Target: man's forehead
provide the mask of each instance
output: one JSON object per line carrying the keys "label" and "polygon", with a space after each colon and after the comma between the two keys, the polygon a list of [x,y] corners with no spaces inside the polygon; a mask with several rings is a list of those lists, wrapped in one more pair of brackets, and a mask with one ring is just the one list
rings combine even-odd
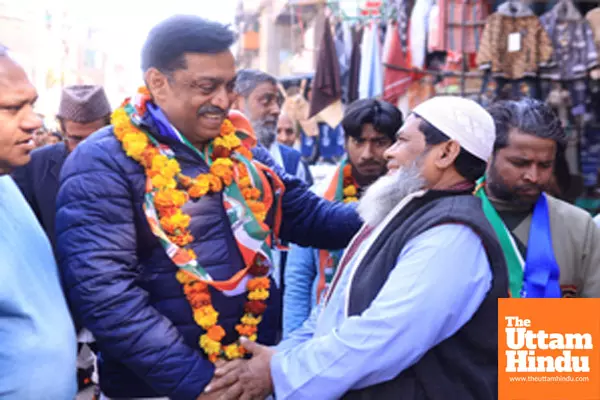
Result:
{"label": "man's forehead", "polygon": [[256,87],[252,93],[255,96],[259,96],[267,94],[277,94],[280,92],[279,91],[278,87],[274,84],[270,82],[260,82]]}
{"label": "man's forehead", "polygon": [[228,82],[234,79],[236,75],[233,55],[229,51],[215,54],[205,54],[191,53],[185,54],[185,59],[187,68],[177,71],[189,79],[210,79]]}
{"label": "man's forehead", "polygon": [[0,57],[0,98],[3,101],[23,101],[30,100],[36,97],[37,93],[35,87],[32,85],[25,72],[20,66],[7,57]]}

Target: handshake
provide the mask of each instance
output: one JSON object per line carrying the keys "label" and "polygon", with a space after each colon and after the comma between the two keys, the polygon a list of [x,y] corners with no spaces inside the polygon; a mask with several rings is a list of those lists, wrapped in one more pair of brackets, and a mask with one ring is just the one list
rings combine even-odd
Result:
{"label": "handshake", "polygon": [[241,342],[247,352],[252,353],[252,358],[248,360],[244,359],[238,359],[231,361],[217,361],[214,376],[210,383],[206,386],[205,390],[196,400],[263,400],[273,393],[273,386],[271,378],[270,367],[271,358],[275,354],[275,350],[271,348],[257,344],[242,337]]}

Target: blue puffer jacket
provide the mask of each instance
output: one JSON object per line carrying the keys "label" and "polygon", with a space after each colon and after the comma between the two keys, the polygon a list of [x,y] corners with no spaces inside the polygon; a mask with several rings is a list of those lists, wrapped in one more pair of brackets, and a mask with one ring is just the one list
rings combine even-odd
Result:
{"label": "blue puffer jacket", "polygon": [[[100,349],[100,384],[105,395],[116,398],[166,396],[172,399],[195,399],[212,377],[214,368],[199,349],[198,340],[203,331],[194,322],[191,309],[175,276],[177,269],[151,232],[142,208],[145,181],[142,167],[126,156],[109,126],[96,133],[77,147],[64,164],[61,175],[61,185],[57,200],[57,238],[59,263],[63,274],[67,293],[77,317],[95,336]],[[351,207],[324,201],[310,192],[306,186],[277,167],[264,147],[254,149],[255,158],[274,169],[284,182],[282,238],[305,246],[343,248],[359,228],[361,222]],[[224,210],[220,194],[212,194],[184,205],[184,211],[192,216],[190,228],[195,240],[191,247],[196,253],[200,262],[215,279],[229,279],[243,264]],[[226,331],[232,332],[242,313],[245,296],[229,298],[213,291],[213,303],[220,314],[219,318]],[[281,294],[273,290],[260,330],[259,341],[265,344],[274,344],[280,324]],[[179,143],[163,139],[176,154],[184,174],[194,176],[208,170],[206,164],[191,150]],[[227,337],[225,343],[235,338]]]}

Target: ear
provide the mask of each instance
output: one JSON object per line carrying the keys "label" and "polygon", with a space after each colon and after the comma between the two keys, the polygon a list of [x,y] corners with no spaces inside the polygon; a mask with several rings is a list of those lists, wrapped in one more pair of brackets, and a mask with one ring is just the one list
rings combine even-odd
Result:
{"label": "ear", "polygon": [[246,106],[246,104],[243,96],[238,95],[234,98],[236,99],[231,104],[231,108],[235,110],[237,110],[243,113]]}
{"label": "ear", "polygon": [[435,160],[435,165],[440,169],[446,169],[453,165],[460,152],[461,147],[460,147],[459,143],[453,140],[449,140],[451,141],[444,142],[440,144],[437,150],[438,154]]}
{"label": "ear", "polygon": [[149,68],[144,74],[144,80],[154,100],[159,103],[166,98],[168,93],[169,87],[168,78],[161,72],[154,68]]}

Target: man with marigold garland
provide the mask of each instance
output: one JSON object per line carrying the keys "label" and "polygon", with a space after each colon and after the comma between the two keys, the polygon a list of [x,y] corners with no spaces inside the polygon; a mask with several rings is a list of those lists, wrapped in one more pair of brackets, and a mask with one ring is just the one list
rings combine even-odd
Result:
{"label": "man with marigold garland", "polygon": [[[384,151],[394,143],[396,133],[403,123],[403,115],[397,108],[387,102],[374,99],[360,99],[349,105],[342,121],[345,137],[345,145],[347,156],[338,166],[334,173],[315,188],[315,192],[329,200],[342,201],[350,204],[358,201],[365,189],[387,172]],[[289,252],[285,273],[286,288],[283,295],[283,332],[284,338],[301,326],[309,316],[311,310],[321,299],[332,279],[341,255],[341,251],[329,251],[292,245]]]}
{"label": "man with marigold garland", "polygon": [[508,274],[502,249],[477,197],[473,196],[476,182],[484,172],[494,146],[495,126],[491,115],[474,101],[454,96],[440,96],[422,103],[414,109],[398,132],[396,141],[385,153],[389,172],[368,188],[359,203],[358,210],[365,222],[344,253],[328,293],[304,324],[274,349],[250,342],[244,344],[253,357],[249,361],[219,366],[207,393],[225,389],[222,400],[264,398],[273,392],[277,399],[333,399],[356,400],[403,399],[409,400],[492,399],[497,396],[498,376],[498,299],[508,297]]}
{"label": "man with marigold garland", "polygon": [[271,250],[280,239],[323,248],[343,248],[360,227],[360,219],[352,207],[326,201],[315,195],[298,179],[285,174],[256,140],[249,122],[241,113],[228,111],[235,97],[235,66],[230,49],[235,37],[226,26],[193,16],[174,16],[152,28],[141,52],[145,86],[113,113],[111,126],[99,131],[77,147],[63,166],[58,197],[57,228],[58,255],[67,293],[80,320],[94,335],[99,346],[100,382],[103,399],[219,399],[220,392],[202,393],[213,377],[216,363],[240,363],[246,349],[238,342],[239,337],[273,346],[279,333],[280,294],[271,279]]}

